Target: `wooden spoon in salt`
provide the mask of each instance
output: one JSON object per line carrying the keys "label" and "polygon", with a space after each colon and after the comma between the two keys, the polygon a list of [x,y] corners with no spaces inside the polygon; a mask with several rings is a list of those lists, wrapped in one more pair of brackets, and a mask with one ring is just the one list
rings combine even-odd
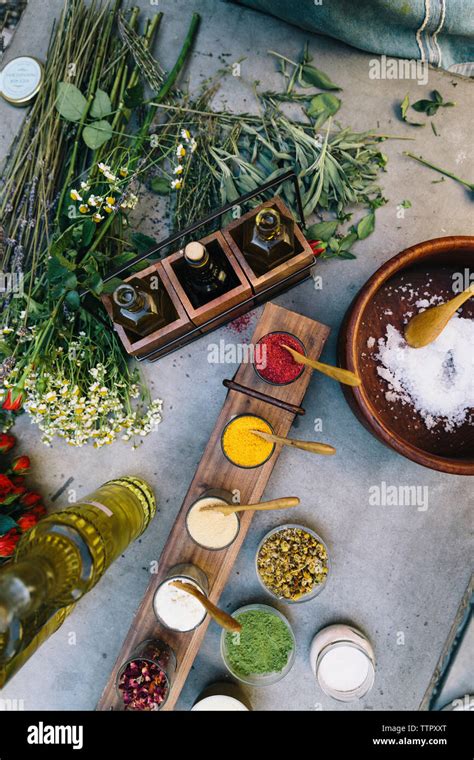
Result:
{"label": "wooden spoon in salt", "polygon": [[414,316],[407,324],[404,331],[406,340],[409,345],[414,348],[420,348],[430,344],[439,336],[457,310],[461,306],[470,298],[474,295],[474,282],[464,291],[445,303],[430,308]]}
{"label": "wooden spoon in salt", "polygon": [[224,611],[220,609],[215,605],[203,594],[191,584],[177,580],[170,581],[170,585],[188,593],[198,599],[205,608],[210,616],[223,628],[237,634],[242,630],[241,624],[234,618]]}

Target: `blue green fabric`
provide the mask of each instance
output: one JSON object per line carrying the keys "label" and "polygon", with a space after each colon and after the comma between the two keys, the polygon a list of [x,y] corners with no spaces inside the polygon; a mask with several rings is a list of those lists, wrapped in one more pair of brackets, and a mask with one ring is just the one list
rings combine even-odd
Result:
{"label": "blue green fabric", "polygon": [[474,0],[235,0],[241,4],[270,14],[305,29],[330,36],[368,52],[403,58],[420,60],[429,64],[469,76],[474,75]]}

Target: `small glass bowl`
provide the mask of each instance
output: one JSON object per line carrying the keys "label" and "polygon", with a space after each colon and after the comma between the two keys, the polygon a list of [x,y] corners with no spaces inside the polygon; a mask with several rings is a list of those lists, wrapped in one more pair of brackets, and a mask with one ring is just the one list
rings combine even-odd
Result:
{"label": "small glass bowl", "polygon": [[[350,702],[364,697],[372,688],[375,678],[375,656],[373,648],[370,642],[362,632],[352,626],[344,624],[333,624],[322,629],[314,636],[310,648],[310,662],[312,670],[321,689],[329,696],[341,702]],[[335,688],[327,684],[319,673],[319,667],[326,654],[340,646],[352,646],[367,658],[368,671],[364,681],[352,690],[344,691]]]}
{"label": "small glass bowl", "polygon": [[265,464],[272,456],[275,450],[275,444],[273,444],[270,452],[264,460],[258,464],[254,465],[241,465],[232,460],[227,454],[224,447],[224,438],[227,428],[239,418],[244,417],[253,417],[262,420],[269,427],[272,434],[274,433],[273,427],[271,425],[268,421],[259,415],[246,413],[237,415],[230,420],[225,426],[221,435],[221,449],[226,459],[234,466],[244,469],[255,469]]}
{"label": "small glass bowl", "polygon": [[130,663],[134,661],[143,661],[155,665],[164,673],[167,685],[167,692],[164,700],[153,710],[148,711],[158,711],[162,709],[167,702],[172,685],[172,681],[177,667],[177,661],[176,656],[173,650],[167,643],[157,638],[144,640],[136,646],[131,655],[123,664],[118,671],[116,681],[116,690],[122,703],[127,710],[123,698],[124,696],[122,691],[119,687],[120,681],[124,672]]}
{"label": "small glass bowl", "polygon": [[231,541],[223,547],[210,547],[200,543],[195,539],[188,527],[188,517],[191,511],[201,500],[211,498],[222,501],[230,505],[232,504],[232,494],[229,492],[222,489],[210,489],[204,492],[201,496],[192,503],[187,512],[185,521],[187,533],[192,541],[198,546],[208,551],[221,551],[227,549],[238,537],[240,530],[240,521],[239,514],[235,512],[235,516],[237,519],[237,530]]}
{"label": "small glass bowl", "polygon": [[253,610],[258,610],[273,614],[285,623],[289,632],[290,632],[293,644],[293,648],[288,657],[288,661],[282,671],[265,674],[244,675],[244,676],[233,670],[227,658],[226,645],[226,636],[229,632],[223,629],[221,636],[221,655],[224,663],[231,675],[241,682],[250,685],[258,687],[268,686],[276,683],[284,678],[292,668],[296,657],[296,641],[294,633],[289,622],[286,617],[271,605],[261,604],[256,603],[240,607],[232,613],[232,617],[238,617],[239,614]]}
{"label": "small glass bowl", "polygon": [[203,623],[207,615],[207,610],[203,607],[203,615],[199,622],[191,628],[185,629],[180,629],[170,626],[159,614],[156,609],[155,600],[159,591],[164,584],[174,579],[188,581],[196,587],[207,597],[209,593],[209,585],[207,576],[198,566],[191,563],[181,563],[170,568],[162,582],[158,586],[153,597],[153,609],[156,619],[167,629],[181,633],[187,633],[195,630]]}
{"label": "small glass bowl", "polygon": [[[263,589],[275,599],[288,604],[297,604],[306,602],[316,597],[325,588],[331,569],[329,554],[327,546],[321,537],[314,531],[301,524],[289,523],[274,528],[267,533],[261,541],[257,549],[255,561],[255,566],[257,577]],[[328,571],[324,580],[320,583],[314,585],[313,589],[298,599],[289,599],[278,595],[267,586],[261,577],[258,567],[258,557],[262,547],[267,540],[276,533],[289,529],[299,529],[308,533],[325,548],[327,555],[327,565]]]}
{"label": "small glass bowl", "polygon": [[[253,367],[256,374],[261,381],[276,387],[282,387],[291,384],[300,378],[305,369],[305,365],[301,364],[301,368],[298,374],[293,379],[283,382],[276,382],[270,380],[261,374],[254,361]],[[257,343],[257,347],[261,342],[263,340],[269,336],[274,335],[290,336],[292,338],[299,344],[299,353],[300,353],[306,356],[306,350],[304,345],[300,339],[295,335],[287,331],[273,331],[262,336]]]}

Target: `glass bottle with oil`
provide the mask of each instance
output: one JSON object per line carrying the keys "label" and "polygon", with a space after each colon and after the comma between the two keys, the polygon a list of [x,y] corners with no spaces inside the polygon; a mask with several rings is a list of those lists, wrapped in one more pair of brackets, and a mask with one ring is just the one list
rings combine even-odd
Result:
{"label": "glass bottle with oil", "polygon": [[134,540],[145,530],[156,511],[156,502],[150,487],[140,479],[128,477],[108,482],[81,502],[47,516],[24,535],[18,544],[14,561],[0,571],[0,687],[16,672],[41,643],[59,627],[76,602],[98,582],[105,571],[126,548]]}
{"label": "glass bottle with oil", "polygon": [[185,271],[184,271],[185,283],[194,303],[195,308],[203,305],[225,292],[228,287],[228,272],[224,264],[217,260],[203,244],[196,240],[187,244],[184,250]]}
{"label": "glass bottle with oil", "polygon": [[249,264],[256,275],[261,276],[288,260],[295,253],[294,228],[293,220],[282,217],[279,211],[274,207],[267,206],[261,209],[253,219],[249,219],[244,225],[242,250]]}
{"label": "glass bottle with oil", "polygon": [[114,322],[118,323],[128,330],[140,336],[144,337],[161,328],[173,321],[171,312],[172,306],[159,280],[155,277],[157,287],[153,289],[148,282],[139,278],[134,278],[118,286],[114,292],[112,298]]}

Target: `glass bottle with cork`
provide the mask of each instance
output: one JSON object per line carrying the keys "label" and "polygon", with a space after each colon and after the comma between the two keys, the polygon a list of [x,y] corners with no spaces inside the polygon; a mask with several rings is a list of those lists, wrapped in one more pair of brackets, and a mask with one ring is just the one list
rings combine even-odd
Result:
{"label": "glass bottle with cork", "polygon": [[10,678],[47,637],[59,627],[76,602],[99,581],[105,571],[126,548],[135,539],[145,530],[157,510],[153,493],[147,484],[139,478],[126,477],[108,482],[83,501],[46,517],[24,535],[18,544],[14,562],[0,571],[0,688]]}
{"label": "glass bottle with cork", "polygon": [[256,216],[245,223],[243,230],[243,242],[242,249],[249,264],[256,275],[261,276],[288,260],[295,253],[294,226],[293,221],[282,216],[275,206],[266,206],[259,211]]}
{"label": "glass bottle with cork", "polygon": [[154,284],[156,279],[156,287],[152,288],[150,284],[143,279],[136,277],[118,286],[115,290],[112,298],[114,322],[121,325],[138,336],[144,337],[172,322],[171,304],[168,300],[161,284],[157,276],[152,279]]}
{"label": "glass bottle with cork", "polygon": [[203,305],[226,291],[228,284],[228,273],[224,264],[217,260],[200,241],[192,241],[185,246],[184,253],[185,268],[184,272],[185,282],[195,308]]}

